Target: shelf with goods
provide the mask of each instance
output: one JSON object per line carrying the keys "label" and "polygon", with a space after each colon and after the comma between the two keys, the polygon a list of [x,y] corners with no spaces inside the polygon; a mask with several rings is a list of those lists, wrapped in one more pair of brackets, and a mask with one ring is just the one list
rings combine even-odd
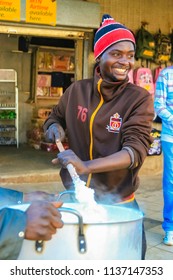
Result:
{"label": "shelf with goods", "polygon": [[[35,48],[33,67],[33,78],[32,78],[34,85],[32,88],[33,92],[32,95],[34,98],[34,106],[33,117],[31,121],[31,127],[29,131],[27,136],[29,144],[36,147],[36,148],[40,148],[41,143],[44,142],[44,138],[42,129],[42,125],[49,114],[51,110],[54,105],[58,104],[60,98],[63,94],[66,89],[75,79],[75,48],[71,48],[47,47],[40,46]],[[51,146],[51,150],[55,148]],[[49,144],[48,149],[49,151]]]}
{"label": "shelf with goods", "polygon": [[19,148],[19,121],[18,116],[19,118],[18,105],[18,97],[17,76],[17,72],[13,69],[0,69],[0,146],[3,145],[15,145]]}
{"label": "shelf with goods", "polygon": [[51,101],[55,105],[59,99],[62,95],[66,88],[74,81],[75,77],[75,65],[74,61],[75,57],[75,53],[74,49],[69,48],[39,47],[37,51],[36,58],[36,74],[35,101],[39,107],[40,102],[41,100],[41,106],[43,105],[43,101],[45,101],[45,105],[52,106]]}

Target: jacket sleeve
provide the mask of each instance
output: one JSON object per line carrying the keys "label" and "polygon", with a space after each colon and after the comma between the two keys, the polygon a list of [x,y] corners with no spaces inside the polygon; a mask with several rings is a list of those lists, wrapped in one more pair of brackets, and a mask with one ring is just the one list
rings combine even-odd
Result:
{"label": "jacket sleeve", "polygon": [[125,122],[122,129],[123,132],[122,137],[122,143],[123,147],[129,147],[133,153],[133,164],[131,167],[132,169],[138,167],[142,166],[143,163],[147,155],[147,154],[149,147],[153,140],[151,136],[150,135],[152,127],[152,123],[154,116],[154,109],[152,97],[150,94],[144,92],[144,89],[141,89],[141,92],[143,92],[142,97],[137,101],[136,105],[137,106],[133,108],[133,110]]}
{"label": "jacket sleeve", "polygon": [[0,187],[0,207],[6,205],[18,204],[22,203],[23,197],[23,193],[18,191],[13,190]]}
{"label": "jacket sleeve", "polygon": [[4,208],[0,210],[0,259],[3,260],[12,260],[17,259],[21,249],[24,237],[24,234],[26,226],[26,213],[22,211],[8,208]]}

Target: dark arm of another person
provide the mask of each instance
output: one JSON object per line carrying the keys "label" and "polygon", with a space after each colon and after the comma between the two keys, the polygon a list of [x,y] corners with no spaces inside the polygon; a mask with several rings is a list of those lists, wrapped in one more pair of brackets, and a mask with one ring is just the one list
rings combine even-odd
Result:
{"label": "dark arm of another person", "polygon": [[0,259],[4,260],[7,259],[17,259],[21,249],[24,238],[30,240],[49,240],[53,237],[51,236],[56,233],[57,228],[60,228],[64,225],[61,219],[61,215],[57,208],[61,206],[63,202],[57,202],[53,205],[54,204],[49,202],[43,201],[34,201],[25,212],[19,210],[8,208],[4,208],[0,210]]}

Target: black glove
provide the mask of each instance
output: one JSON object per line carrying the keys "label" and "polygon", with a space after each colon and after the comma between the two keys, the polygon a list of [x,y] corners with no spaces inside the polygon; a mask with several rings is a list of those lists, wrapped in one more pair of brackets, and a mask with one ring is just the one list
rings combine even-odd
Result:
{"label": "black glove", "polygon": [[65,133],[64,130],[61,125],[57,124],[58,123],[53,123],[53,124],[49,126],[45,134],[45,138],[47,142],[50,142],[55,143],[57,139],[58,140],[63,141],[65,137]]}

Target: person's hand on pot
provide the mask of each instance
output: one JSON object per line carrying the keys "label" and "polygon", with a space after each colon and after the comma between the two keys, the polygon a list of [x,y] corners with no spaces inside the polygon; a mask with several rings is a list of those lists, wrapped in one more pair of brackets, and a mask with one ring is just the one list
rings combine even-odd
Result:
{"label": "person's hand on pot", "polygon": [[65,137],[65,132],[61,125],[58,124],[58,123],[55,123],[51,124],[48,128],[45,133],[45,140],[48,142],[54,143],[58,140],[63,141]]}
{"label": "person's hand on pot", "polygon": [[57,229],[59,229],[63,227],[63,223],[61,219],[61,214],[58,210],[57,207],[61,207],[62,206],[62,202],[56,202],[52,203],[44,201],[37,201],[32,203],[26,211],[27,221],[25,233],[25,237],[23,238],[30,240],[49,240],[51,239],[53,234],[55,234]]}
{"label": "person's hand on pot", "polygon": [[68,149],[64,151],[57,154],[57,158],[52,160],[53,165],[54,164],[58,164],[59,162],[64,169],[70,162],[75,168],[77,173],[80,174],[88,174],[90,173],[87,165],[87,161],[83,161],[70,149]]}

